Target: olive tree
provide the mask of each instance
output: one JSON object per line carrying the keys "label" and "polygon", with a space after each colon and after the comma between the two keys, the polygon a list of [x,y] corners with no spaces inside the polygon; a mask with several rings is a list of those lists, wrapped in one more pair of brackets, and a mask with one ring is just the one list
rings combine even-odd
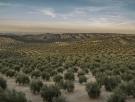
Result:
{"label": "olive tree", "polygon": [[51,102],[67,102],[65,98],[66,97],[60,96],[58,97],[53,98],[53,101]]}
{"label": "olive tree", "polygon": [[89,96],[89,97],[94,98],[98,98],[100,95],[100,85],[96,82],[90,82],[92,83],[88,83],[86,86],[86,90]]}
{"label": "olive tree", "polygon": [[17,75],[16,79],[16,83],[23,84],[21,85],[27,84],[31,81],[30,80],[28,76],[25,74],[21,73]]}
{"label": "olive tree", "polygon": [[62,75],[58,75],[54,76],[53,81],[54,79],[54,82],[58,83],[63,79]]}
{"label": "olive tree", "polygon": [[106,77],[104,81],[105,87],[107,91],[111,91],[116,88],[121,81],[121,79],[119,77],[115,76],[109,76],[107,77]]}
{"label": "olive tree", "polygon": [[53,98],[58,97],[62,94],[61,93],[58,87],[53,85],[49,86],[44,85],[41,90],[41,97],[42,97],[44,101],[51,102],[52,102]]}
{"label": "olive tree", "polygon": [[66,80],[68,81],[61,80],[59,84],[58,84],[60,88],[66,90],[68,92],[73,92],[74,90],[74,82],[72,81]]}
{"label": "olive tree", "polygon": [[87,80],[86,76],[82,75],[80,75],[79,78],[79,83],[83,83],[88,81]]}
{"label": "olive tree", "polygon": [[16,72],[13,70],[9,70],[6,72],[6,76],[11,77],[15,76]]}
{"label": "olive tree", "polygon": [[2,77],[0,77],[0,86],[2,89],[6,89],[7,88],[7,84],[6,80]]}
{"label": "olive tree", "polygon": [[43,85],[42,81],[38,80],[32,80],[30,84],[30,88],[31,90],[34,94],[39,93]]}
{"label": "olive tree", "polygon": [[107,102],[125,102],[126,96],[121,90],[117,90],[108,98]]}
{"label": "olive tree", "polygon": [[26,98],[24,93],[15,91],[16,90],[6,90],[0,93],[0,102],[28,102]]}
{"label": "olive tree", "polygon": [[39,70],[35,70],[33,71],[32,71],[31,75],[32,79],[33,77],[36,78],[41,76],[41,72]]}
{"label": "olive tree", "polygon": [[68,72],[64,74],[64,79],[67,80],[72,80],[73,82],[74,78],[75,80],[74,73],[70,72]]}
{"label": "olive tree", "polygon": [[42,80],[43,79],[47,81],[50,79],[50,74],[44,71],[44,72],[41,73]]}

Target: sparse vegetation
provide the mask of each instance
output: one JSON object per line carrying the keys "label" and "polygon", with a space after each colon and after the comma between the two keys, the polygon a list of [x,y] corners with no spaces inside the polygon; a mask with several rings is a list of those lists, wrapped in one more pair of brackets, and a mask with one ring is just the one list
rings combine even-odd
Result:
{"label": "sparse vegetation", "polygon": [[116,92],[113,93],[109,98],[107,102],[125,102],[125,94],[121,92],[116,91]]}
{"label": "sparse vegetation", "polygon": [[72,82],[75,78],[74,77],[74,73],[70,72],[66,72],[68,73],[65,73],[64,78],[66,80],[72,80]]}
{"label": "sparse vegetation", "polygon": [[113,76],[109,76],[107,77],[106,77],[104,81],[105,87],[107,91],[111,91],[117,87],[120,82],[121,81],[119,77]]}
{"label": "sparse vegetation", "polygon": [[[135,35],[115,35],[111,34],[109,35],[105,34],[97,35],[99,34],[92,35],[94,34],[86,34],[82,35],[80,34],[78,35],[71,35],[76,37],[74,39],[81,38],[79,39],[85,38],[89,38],[85,41],[70,42],[66,42],[64,38],[63,42],[59,42],[55,43],[55,41],[51,40],[52,43],[44,43],[44,41],[40,42],[40,40],[28,40],[29,38],[23,36],[22,38],[14,37],[6,36],[7,38],[4,37],[4,41],[0,39],[0,74],[8,78],[15,79],[16,83],[20,85],[26,85],[22,87],[30,87],[31,91],[35,94],[41,91],[41,95],[44,101],[51,102],[65,102],[65,99],[60,96],[66,91],[73,95],[81,89],[77,88],[74,92],[75,87],[81,86],[90,81],[93,81],[93,83],[88,83],[86,86],[86,90],[90,98],[94,98],[98,100],[98,96],[99,97],[102,90],[100,90],[103,85],[107,91],[111,91],[111,95],[107,101],[110,102],[124,102],[128,97],[135,98],[135,80],[134,76],[135,72],[135,60],[134,56],[135,48]],[[6,92],[7,88],[6,81],[2,78],[0,78],[0,92]],[[121,40],[126,42],[126,44],[121,43]],[[43,83],[46,84],[42,88]],[[42,34],[42,41],[44,37]],[[8,37],[11,38],[7,40]],[[80,84],[78,84],[78,80]],[[51,84],[57,85],[55,86]]]}
{"label": "sparse vegetation", "polygon": [[4,92],[3,90],[1,94],[0,92],[0,102],[28,102],[26,98],[24,93],[15,91],[16,90],[5,90]]}
{"label": "sparse vegetation", "polygon": [[16,79],[16,83],[19,83],[20,85],[29,84],[30,80],[28,76],[22,73],[21,73],[17,75]]}
{"label": "sparse vegetation", "polygon": [[79,78],[79,83],[83,83],[88,81],[87,80],[86,76],[82,75],[80,75]]}
{"label": "sparse vegetation", "polygon": [[66,97],[61,96],[60,97],[56,97],[52,99],[54,100],[51,102],[67,102],[65,98]]}
{"label": "sparse vegetation", "polygon": [[48,86],[44,85],[41,90],[41,96],[43,97],[44,101],[51,102],[52,102],[53,98],[56,98],[60,96],[61,94],[61,93],[58,87],[51,85],[53,86]]}
{"label": "sparse vegetation", "polygon": [[34,94],[39,93],[43,85],[42,81],[38,80],[32,80],[32,82],[30,84],[30,88],[31,90]]}
{"label": "sparse vegetation", "polygon": [[98,98],[100,95],[100,87],[98,83],[96,82],[90,82],[92,83],[88,83],[86,86],[86,90],[89,96],[89,97],[94,98]]}
{"label": "sparse vegetation", "polygon": [[4,91],[7,87],[7,85],[6,80],[2,77],[0,77],[0,88],[4,89]]}
{"label": "sparse vegetation", "polygon": [[54,76],[54,80],[53,78],[54,82],[58,83],[64,78],[60,75],[58,75]]}

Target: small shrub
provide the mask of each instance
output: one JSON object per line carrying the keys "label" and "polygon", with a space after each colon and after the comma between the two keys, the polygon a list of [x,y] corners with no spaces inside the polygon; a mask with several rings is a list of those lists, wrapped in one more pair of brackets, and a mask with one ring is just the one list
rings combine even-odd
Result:
{"label": "small shrub", "polygon": [[49,86],[44,85],[41,90],[41,95],[44,101],[51,102],[52,102],[53,98],[58,97],[62,94],[61,93],[58,87],[54,86],[55,85]]}
{"label": "small shrub", "polygon": [[70,80],[66,81],[61,81],[61,85],[60,83],[62,89],[66,90],[68,92],[73,92],[74,90],[74,85],[73,81],[68,81]]}
{"label": "small shrub", "polygon": [[122,80],[118,77],[112,76],[108,76],[110,77],[106,77],[104,81],[105,87],[107,91],[111,91],[116,88],[121,81]]}
{"label": "small shrub", "polygon": [[3,75],[4,74],[10,69],[6,67],[4,69],[3,67],[0,71]]}
{"label": "small shrub", "polygon": [[74,72],[78,72],[78,68],[76,67],[72,68],[74,69]]}
{"label": "small shrub", "polygon": [[51,102],[66,102],[66,101],[65,97],[59,96],[61,97],[57,97],[53,98],[53,101]]}
{"label": "small shrub", "polygon": [[14,66],[14,70],[18,72],[20,71],[21,67],[19,66]]}
{"label": "small shrub", "polygon": [[0,92],[0,102],[28,102],[26,98],[24,93],[15,91],[16,90],[5,90],[7,91],[3,91],[1,94]]}
{"label": "small shrub", "polygon": [[70,72],[68,72],[64,74],[64,79],[67,80],[72,80],[73,82],[74,78],[75,80],[74,73]]}
{"label": "small shrub", "polygon": [[46,80],[47,82],[50,78],[50,77],[49,73],[45,72],[44,71],[41,75],[42,79]]}
{"label": "small shrub", "polygon": [[24,73],[26,74],[30,74],[31,73],[33,69],[31,68],[21,68]]}
{"label": "small shrub", "polygon": [[0,86],[2,89],[6,89],[7,88],[7,84],[5,79],[1,77],[0,78]]}
{"label": "small shrub", "polygon": [[88,83],[86,86],[86,90],[89,96],[89,97],[94,98],[98,98],[100,95],[100,85],[96,82],[91,82],[93,83]]}
{"label": "small shrub", "polygon": [[30,88],[34,94],[39,93],[43,85],[42,81],[38,80],[33,80],[30,84]]}
{"label": "small shrub", "polygon": [[98,72],[100,73],[96,74],[96,76],[95,76],[97,81],[101,86],[104,85],[106,77],[107,77],[106,73],[102,73]]}
{"label": "small shrub", "polygon": [[54,76],[57,75],[57,72],[53,70],[53,71],[50,72],[50,76]]}
{"label": "small shrub", "polygon": [[80,76],[79,77],[79,83],[83,83],[88,81],[87,80],[86,76],[82,75]]}
{"label": "small shrub", "polygon": [[60,75],[57,75],[53,78],[54,82],[58,83],[64,78]]}
{"label": "small shrub", "polygon": [[112,94],[108,99],[107,102],[125,102],[125,94],[122,94],[124,93],[119,90],[118,90]]}
{"label": "small shrub", "polygon": [[11,77],[15,76],[16,72],[12,70],[8,70],[6,73],[6,76]]}
{"label": "small shrub", "polygon": [[24,84],[28,84],[30,80],[28,76],[22,73],[20,74],[18,74],[16,78],[16,83],[18,83],[24,85]]}
{"label": "small shrub", "polygon": [[64,80],[62,78],[62,81],[61,79],[59,83],[55,83],[57,87],[58,86],[60,89],[64,89]]}
{"label": "small shrub", "polygon": [[63,73],[64,69],[60,67],[60,68],[57,69],[57,72]]}
{"label": "small shrub", "polygon": [[39,70],[34,70],[31,74],[32,79],[33,77],[36,78],[40,77],[41,73]]}
{"label": "small shrub", "polygon": [[121,75],[123,80],[126,81],[128,81],[134,79],[134,75],[133,75],[129,73],[125,73]]}
{"label": "small shrub", "polygon": [[127,96],[131,96],[135,97],[135,81],[134,80],[130,80],[132,81],[126,82],[121,83],[118,87],[121,91],[122,89],[122,92],[126,94]]}
{"label": "small shrub", "polygon": [[79,73],[78,71],[78,77],[86,74],[85,73],[84,71],[80,71]]}

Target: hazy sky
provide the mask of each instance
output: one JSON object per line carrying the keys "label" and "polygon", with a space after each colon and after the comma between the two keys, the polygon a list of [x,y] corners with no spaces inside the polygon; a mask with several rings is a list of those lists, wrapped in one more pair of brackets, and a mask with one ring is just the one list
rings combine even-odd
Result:
{"label": "hazy sky", "polygon": [[15,32],[15,31],[24,32],[91,32],[106,32],[113,33],[111,32],[130,33],[135,33],[135,0],[0,0],[0,31]]}

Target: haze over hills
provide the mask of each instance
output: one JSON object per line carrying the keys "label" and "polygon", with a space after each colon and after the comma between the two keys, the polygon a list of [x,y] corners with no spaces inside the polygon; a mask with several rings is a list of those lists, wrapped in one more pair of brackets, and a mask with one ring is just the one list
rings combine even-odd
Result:
{"label": "haze over hills", "polygon": [[23,42],[41,42],[39,43],[43,42],[41,43],[46,42],[66,42],[75,41],[90,40],[101,40],[105,39],[103,40],[107,39],[105,40],[112,39],[121,39],[125,41],[135,41],[135,35],[133,34],[121,34],[105,33],[100,33],[102,34],[98,33],[70,33],[56,34],[52,33],[54,34],[50,33],[40,34],[25,34],[21,35],[13,33],[9,33],[5,34],[1,33],[0,36],[1,37],[11,38],[12,39]]}

